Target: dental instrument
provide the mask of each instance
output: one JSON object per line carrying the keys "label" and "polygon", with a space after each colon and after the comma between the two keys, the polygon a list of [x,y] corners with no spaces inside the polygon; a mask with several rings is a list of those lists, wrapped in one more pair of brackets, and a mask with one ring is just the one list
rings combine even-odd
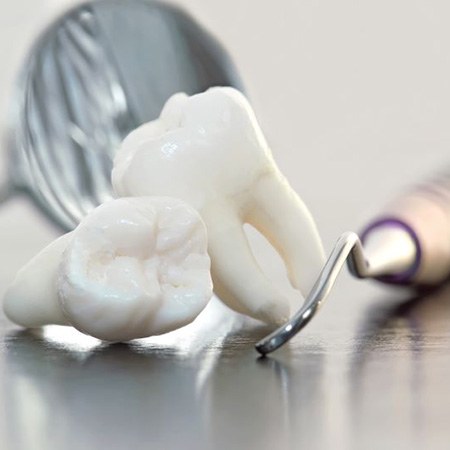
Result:
{"label": "dental instrument", "polygon": [[450,274],[450,184],[448,176],[444,174],[405,193],[389,204],[380,216],[369,224],[361,234],[361,239],[353,232],[346,232],[339,238],[317,280],[302,306],[289,321],[258,342],[255,347],[260,354],[265,355],[274,351],[289,341],[312,320],[330,292],[340,272],[346,262],[351,273],[358,278],[371,278],[385,283],[418,286],[431,286],[440,284],[447,279]]}

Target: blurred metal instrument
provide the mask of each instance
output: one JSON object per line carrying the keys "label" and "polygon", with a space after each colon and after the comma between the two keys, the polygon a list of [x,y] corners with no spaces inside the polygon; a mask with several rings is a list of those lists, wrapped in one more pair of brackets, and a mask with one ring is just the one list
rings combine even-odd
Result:
{"label": "blurred metal instrument", "polygon": [[10,155],[9,178],[0,195],[0,199],[5,200],[20,191],[28,194],[49,218],[66,230],[73,229],[88,212],[113,195],[110,180],[113,156],[122,139],[133,129],[145,122],[157,118],[165,102],[173,93],[183,91],[191,95],[217,85],[241,88],[241,82],[229,57],[217,40],[180,9],[166,4],[143,0],[100,0],[82,4],[69,11],[49,26],[36,42],[23,65],[14,97],[8,140]]}

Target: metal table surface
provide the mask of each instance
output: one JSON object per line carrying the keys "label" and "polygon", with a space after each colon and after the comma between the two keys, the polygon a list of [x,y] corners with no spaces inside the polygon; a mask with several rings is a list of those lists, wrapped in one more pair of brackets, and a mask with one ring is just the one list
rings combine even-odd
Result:
{"label": "metal table surface", "polygon": [[[68,329],[53,327],[32,333],[16,328],[0,315],[0,450],[105,449],[442,449],[449,448],[450,394],[450,285],[418,297],[414,292],[393,289],[354,279],[344,272],[319,316],[285,348],[261,360],[252,345],[269,330],[258,323],[237,315],[213,301],[195,323],[173,334],[127,344],[106,345]],[[286,1],[281,9],[275,2],[194,0],[182,3],[223,41],[235,58],[279,166],[313,211],[328,252],[339,234],[348,229],[356,230],[394,191],[441,166],[448,158],[450,139],[450,31],[447,25],[450,7],[446,2],[393,0],[356,5],[351,0],[316,2]],[[66,2],[20,0],[0,3],[0,56],[2,60],[0,108],[7,118],[10,89],[21,57],[39,27]],[[26,199],[17,199],[0,208],[1,294],[20,266],[58,235]],[[286,283],[281,264],[262,240],[253,234],[251,238],[258,257],[275,282]]]}
{"label": "metal table surface", "polygon": [[388,294],[368,302],[362,289],[354,289],[355,280],[346,280],[321,318],[287,347],[267,358],[259,358],[251,345],[268,331],[255,323],[245,322],[213,303],[197,323],[176,333],[131,344],[103,345],[95,340],[61,328],[50,328],[41,334],[7,329],[3,338],[1,398],[5,407],[1,425],[4,448],[37,449],[161,448],[218,449],[243,448],[345,448],[349,449],[408,448],[448,448],[449,349],[450,286],[419,299],[395,299]]}

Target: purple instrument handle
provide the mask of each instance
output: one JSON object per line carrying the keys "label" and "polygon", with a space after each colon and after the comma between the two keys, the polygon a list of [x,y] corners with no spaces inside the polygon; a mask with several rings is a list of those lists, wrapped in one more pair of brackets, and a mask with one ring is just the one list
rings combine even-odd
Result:
{"label": "purple instrument handle", "polygon": [[408,269],[402,272],[394,274],[381,276],[374,278],[381,282],[389,284],[405,285],[409,285],[413,283],[412,279],[419,269],[422,259],[422,248],[418,236],[412,227],[403,220],[393,217],[382,217],[371,222],[360,234],[363,247],[369,234],[375,229],[385,227],[392,227],[399,228],[407,232],[411,237],[414,242],[416,250],[414,262]]}

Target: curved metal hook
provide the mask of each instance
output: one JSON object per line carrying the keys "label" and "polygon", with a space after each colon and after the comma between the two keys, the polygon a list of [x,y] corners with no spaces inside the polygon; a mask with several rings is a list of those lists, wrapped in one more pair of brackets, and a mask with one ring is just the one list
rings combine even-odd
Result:
{"label": "curved metal hook", "polygon": [[352,232],[346,232],[339,238],[317,280],[305,302],[298,312],[293,316],[291,320],[258,342],[255,347],[257,351],[263,355],[274,351],[283,345],[298,333],[301,329],[305,327],[314,316],[334,285],[339,274],[346,262],[352,274],[359,278],[366,278],[371,276],[368,264],[364,256],[362,244],[357,234]]}

